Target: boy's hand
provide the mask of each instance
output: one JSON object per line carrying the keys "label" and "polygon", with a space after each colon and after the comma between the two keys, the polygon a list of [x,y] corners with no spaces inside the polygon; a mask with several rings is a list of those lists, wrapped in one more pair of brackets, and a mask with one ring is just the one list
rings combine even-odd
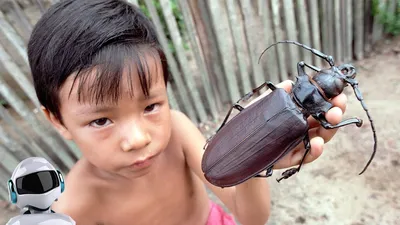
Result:
{"label": "boy's hand", "polygon": [[[328,130],[323,128],[315,119],[310,116],[308,120],[310,128],[309,131],[311,149],[308,155],[307,155],[304,163],[308,163],[313,161],[321,155],[323,151],[323,145],[331,140],[336,133],[338,128]],[[337,124],[342,120],[342,116],[346,108],[347,98],[343,93],[332,99],[331,103],[335,106],[327,112],[326,117],[329,123],[333,124]],[[281,169],[295,166],[299,164],[304,155],[305,151],[304,143],[302,141],[298,146],[275,164],[274,169]],[[288,92],[290,92],[292,87],[292,81],[287,80],[283,82],[276,85],[277,87],[284,88]]]}

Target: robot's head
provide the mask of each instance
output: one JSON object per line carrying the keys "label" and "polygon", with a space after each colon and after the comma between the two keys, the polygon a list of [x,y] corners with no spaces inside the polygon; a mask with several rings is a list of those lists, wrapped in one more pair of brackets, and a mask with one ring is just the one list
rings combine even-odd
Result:
{"label": "robot's head", "polygon": [[30,157],[20,162],[15,169],[10,180],[8,182],[8,188],[10,196],[10,201],[21,209],[25,207],[33,207],[39,210],[47,210],[52,204],[61,194],[64,190],[64,180],[61,172],[55,169],[46,159],[39,157]]}

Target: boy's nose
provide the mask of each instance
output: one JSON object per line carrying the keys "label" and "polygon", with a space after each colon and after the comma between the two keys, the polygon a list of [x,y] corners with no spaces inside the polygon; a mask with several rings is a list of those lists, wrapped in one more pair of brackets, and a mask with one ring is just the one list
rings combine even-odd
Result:
{"label": "boy's nose", "polygon": [[126,152],[128,151],[141,149],[147,146],[151,141],[151,136],[144,130],[134,125],[133,129],[129,129],[128,133],[125,134],[126,138],[123,141],[121,145],[122,150]]}

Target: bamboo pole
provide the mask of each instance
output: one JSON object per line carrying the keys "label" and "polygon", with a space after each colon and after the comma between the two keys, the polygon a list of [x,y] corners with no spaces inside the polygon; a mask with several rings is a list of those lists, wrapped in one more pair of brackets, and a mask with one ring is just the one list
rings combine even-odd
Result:
{"label": "bamboo pole", "polygon": [[[236,102],[241,97],[240,95],[238,83],[236,75],[236,71],[234,67],[236,64],[236,57],[232,57],[235,53],[232,48],[234,46],[233,43],[231,31],[229,27],[229,22],[224,1],[207,0],[208,5],[209,3],[211,21],[215,29],[218,47],[221,53],[220,56],[222,60],[224,71],[225,78],[227,83],[230,100],[232,102]],[[219,82],[224,82],[223,80]]]}
{"label": "bamboo pole", "polygon": [[24,42],[21,37],[17,34],[15,30],[8,22],[5,18],[5,15],[0,10],[0,36],[4,42],[4,46],[16,61],[21,62],[19,65],[24,67],[27,72],[29,69],[29,64],[25,46]]}
{"label": "bamboo pole", "polygon": [[[299,25],[298,30],[300,42],[306,45],[311,46],[312,46],[312,42],[310,36],[310,30],[311,30],[309,21],[307,15],[309,11],[306,6],[305,0],[299,0],[295,3],[297,3],[296,11],[298,16],[297,18],[299,22],[298,23]],[[313,63],[312,57],[317,57],[310,52],[304,49],[303,49],[299,52],[301,52],[301,60],[309,64]],[[317,17],[314,13],[313,15],[313,19],[312,20]],[[313,36],[318,36],[315,34],[313,34]]]}
{"label": "bamboo pole", "polygon": [[[0,44],[0,62],[4,67],[9,74],[10,74],[32,102],[34,103],[35,107],[39,110],[41,106],[37,98],[35,90],[32,83],[28,79],[19,68],[11,59],[11,58]],[[80,153],[73,145],[62,138],[58,136],[55,136],[51,139],[57,140],[65,144],[69,147],[69,149],[76,157],[80,157]],[[54,129],[48,125],[50,124],[42,123],[43,127],[52,130]],[[60,150],[63,147],[58,146]],[[41,113],[39,116],[43,116]]]}
{"label": "bamboo pole", "polygon": [[0,76],[0,93],[6,100],[15,110],[32,128],[42,139],[50,148],[63,162],[69,169],[74,165],[74,161],[72,157],[67,153],[66,149],[62,147],[51,133],[50,134],[46,128],[41,124],[24,103],[12,89],[8,86],[4,80]]}
{"label": "bamboo pole", "polygon": [[[3,144],[13,153],[13,155],[16,159],[17,160],[22,160],[26,158],[31,156],[25,148],[18,142],[14,140],[2,126],[0,126],[0,139]],[[3,152],[3,157],[5,157],[8,159],[6,160],[11,160],[11,157],[7,157],[9,156],[5,154],[6,151],[3,147],[0,151]],[[7,163],[9,162],[4,162]]]}
{"label": "bamboo pole", "polygon": [[37,98],[35,90],[32,84],[19,68],[11,59],[11,58],[2,46],[0,44],[0,62],[6,70],[14,79],[22,89],[28,97],[34,104],[37,108],[40,108],[40,104]]}
{"label": "bamboo pole", "polygon": [[[255,15],[256,13],[252,6],[251,0],[242,0],[241,3],[243,13],[245,21],[246,28],[246,33],[248,44],[249,50],[249,54],[253,71],[254,86],[258,86],[265,82],[269,78],[265,78],[270,74],[265,74],[263,70],[262,64],[259,64],[258,61],[259,56],[262,51],[260,43],[260,35],[263,40],[262,33],[257,30],[258,26],[257,19]],[[235,26],[235,24],[232,25]]]}
{"label": "bamboo pole", "polygon": [[[379,21],[379,16],[377,15],[375,15],[373,19],[372,38],[372,43],[374,43],[380,40],[383,36],[384,32],[384,28],[383,24]],[[380,10],[384,10],[388,0],[378,0],[377,10],[380,11]]]}
{"label": "bamboo pole", "polygon": [[353,35],[353,27],[352,25],[354,20],[353,19],[353,9],[352,0],[344,0],[345,2],[345,14],[346,12],[345,19],[345,24],[346,30],[345,34],[346,34],[344,47],[346,54],[345,53],[346,57],[345,60],[348,61],[352,61],[353,57],[353,49],[352,45]]}
{"label": "bamboo pole", "polygon": [[[259,0],[258,4],[263,24],[264,38],[264,44],[265,48],[269,45],[275,43],[276,41],[274,35],[274,30],[272,24],[272,14],[269,6],[267,1],[263,0]],[[267,71],[269,78],[270,82],[277,83],[281,82],[279,74],[281,73],[278,65],[276,48],[269,50],[267,55],[265,55],[266,59],[260,59],[260,63],[266,62],[267,66]],[[260,55],[261,53],[263,51],[260,51]]]}
{"label": "bamboo pole", "polygon": [[181,68],[185,76],[186,84],[190,92],[189,92],[191,97],[194,102],[194,106],[201,122],[205,122],[207,119],[207,114],[205,110],[204,105],[197,87],[193,74],[196,71],[191,71],[187,65],[189,65],[189,63],[184,50],[182,38],[180,33],[174,16],[172,10],[171,5],[169,0],[160,0],[160,2],[163,14],[166,21],[169,32],[170,32],[171,38],[175,48],[177,57],[181,65]]}
{"label": "bamboo pole", "polygon": [[[3,168],[10,174],[12,174],[15,168],[19,163],[21,161],[32,156],[25,156],[21,158],[20,156],[16,156],[17,154],[12,149],[13,153],[12,155],[4,146],[0,145],[0,163]],[[2,130],[1,126],[0,125],[0,130]]]}
{"label": "bamboo pole", "polygon": [[173,91],[170,83],[168,81],[167,88],[168,99],[172,109],[174,109],[178,111],[180,111],[180,108],[178,103],[177,102],[175,95]]}
{"label": "bamboo pole", "polygon": [[[274,31],[275,31],[276,40],[283,40],[283,31],[282,26],[280,20],[280,16],[281,16],[279,12],[280,2],[279,0],[271,0],[272,15]],[[280,74],[281,80],[285,80],[289,79],[288,74],[285,57],[285,51],[283,51],[276,47],[271,47],[276,49],[277,54],[278,58],[278,63],[280,71]]]}
{"label": "bamboo pole", "polygon": [[[208,1],[200,0],[194,0],[189,2],[194,16],[196,21],[196,27],[201,37],[201,46],[204,51],[205,55],[205,60],[209,68],[211,76],[210,79],[212,83],[214,89],[223,103],[229,102],[231,104],[229,92],[228,85],[225,80],[225,74],[222,61],[221,54],[220,50],[218,46],[217,37],[218,33],[213,25],[211,13],[209,9]],[[219,111],[223,110],[223,104],[218,106]]]}
{"label": "bamboo pole", "polygon": [[[20,139],[19,141],[23,143],[27,146],[30,146],[31,151],[30,153],[37,156],[41,156],[47,158],[49,158],[48,154],[45,152],[43,148],[39,147],[38,143],[33,139],[31,135],[26,135],[25,131],[21,128],[20,127],[20,126],[4,107],[4,106],[0,105],[0,118],[6,123],[19,135],[20,135]],[[50,159],[48,160],[52,163],[55,163]]]}
{"label": "bamboo pole", "polygon": [[[331,20],[329,11],[331,10],[330,3],[332,2],[329,0],[322,0],[317,2],[320,4],[321,15],[324,16],[320,19],[322,20],[320,29],[321,31],[321,35],[322,47],[321,45],[322,52],[328,55],[333,55],[334,53],[330,43],[332,42],[331,36],[331,32],[330,21]],[[325,60],[321,60],[321,67],[324,67],[329,66]]]}
{"label": "bamboo pole", "polygon": [[193,17],[191,13],[190,7],[186,0],[180,0],[180,8],[182,12],[188,33],[189,38],[192,48],[191,48],[193,52],[197,66],[200,70],[200,74],[203,84],[205,91],[206,102],[207,102],[210,109],[210,112],[214,120],[218,118],[217,102],[221,105],[219,96],[217,96],[215,90],[212,90],[212,86],[210,82],[209,75],[204,60],[203,54],[201,50],[196,29],[193,21]]}
{"label": "bamboo pole", "polygon": [[[293,3],[293,0],[283,0],[282,3],[284,13],[284,17],[286,32],[287,39],[292,40],[298,40],[297,34],[297,30],[296,21]],[[282,47],[287,47],[287,52],[288,52],[286,64],[290,75],[289,79],[293,80],[297,73],[297,63],[300,59],[299,54],[300,48],[297,46],[290,45],[287,45]]]}
{"label": "bamboo pole", "polygon": [[[309,15],[309,19],[311,26],[311,31],[312,47],[320,51],[322,51],[321,41],[320,36],[321,32],[319,24],[320,22],[318,0],[308,0]],[[313,64],[318,67],[321,68],[322,64],[322,59],[318,57],[313,57]]]}
{"label": "bamboo pole", "polygon": [[364,0],[364,7],[363,11],[364,13],[364,28],[365,26],[364,33],[364,52],[367,53],[371,52],[372,48],[372,0]]}
{"label": "bamboo pole", "polygon": [[169,48],[168,42],[165,34],[163,30],[161,22],[156,10],[151,0],[145,0],[145,2],[151,15],[151,18],[155,26],[159,40],[163,48],[171,70],[173,78],[178,90],[179,96],[182,100],[182,105],[186,113],[191,120],[195,122],[198,121],[194,110],[192,102],[189,98],[189,94],[183,81],[181,76],[182,76],[178,69],[178,66]]}
{"label": "bamboo pole", "polygon": [[354,50],[356,59],[359,60],[363,59],[364,55],[363,53],[364,45],[364,40],[363,36],[364,28],[363,7],[364,7],[363,1],[355,0],[353,0],[354,10],[354,28],[355,26],[354,33]]}
{"label": "bamboo pole", "polygon": [[11,13],[14,17],[19,25],[21,29],[20,30],[22,36],[23,36],[25,42],[26,44],[29,40],[30,35],[33,29],[33,28],[32,24],[31,24],[23,11],[17,3],[16,1],[11,1],[14,10]]}
{"label": "bamboo pole", "polygon": [[334,21],[333,19],[334,24],[333,28],[334,30],[333,34],[334,42],[335,45],[333,54],[335,54],[334,60],[335,58],[335,63],[341,63],[343,62],[342,51],[343,48],[342,43],[342,38],[343,36],[341,30],[342,25],[340,20],[341,18],[340,12],[341,8],[340,1],[339,0],[333,1],[333,7]]}
{"label": "bamboo pole", "polygon": [[6,201],[8,200],[8,190],[6,188],[6,184],[3,184],[6,182],[3,182],[2,186],[1,184],[0,187],[0,199]]}
{"label": "bamboo pole", "polygon": [[4,182],[0,182],[0,197],[4,200],[8,202],[9,200],[9,194],[7,185],[7,181],[11,178],[11,173],[9,173],[3,168],[2,167],[0,163],[0,180]]}
{"label": "bamboo pole", "polygon": [[226,6],[228,13],[229,23],[233,34],[232,37],[234,42],[238,64],[240,74],[241,82],[241,90],[242,88],[241,95],[242,95],[251,90],[252,88],[250,73],[248,69],[248,64],[253,64],[254,62],[250,62],[249,59],[250,58],[249,53],[247,49],[245,32],[246,32],[243,28],[243,20],[240,16],[238,9],[239,8],[237,0],[226,0]]}

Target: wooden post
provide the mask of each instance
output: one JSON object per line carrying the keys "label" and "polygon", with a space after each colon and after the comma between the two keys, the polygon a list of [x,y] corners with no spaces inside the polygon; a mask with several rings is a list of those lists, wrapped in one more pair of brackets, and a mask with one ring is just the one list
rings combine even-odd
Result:
{"label": "wooden post", "polygon": [[[259,65],[258,60],[260,55],[263,50],[261,46],[265,46],[264,44],[260,45],[262,43],[259,41],[264,39],[262,32],[258,32],[260,28],[262,31],[262,27],[257,20],[256,13],[253,8],[251,0],[242,0],[241,3],[241,8],[243,12],[245,23],[244,23],[247,29],[245,29],[247,33],[247,37],[249,45],[249,58],[251,59],[251,63],[253,70],[254,87],[260,85],[265,82],[270,73],[264,74],[261,62]],[[237,26],[234,23],[233,26]]]}
{"label": "wooden post", "polygon": [[198,36],[194,23],[192,19],[193,19],[190,8],[186,0],[180,0],[180,8],[182,12],[188,33],[189,38],[192,48],[193,54],[195,58],[195,61],[200,72],[200,76],[202,80],[203,86],[204,87],[206,100],[210,109],[210,113],[215,120],[218,117],[217,102],[220,104],[220,99],[214,91],[210,82],[209,75],[204,60],[203,54],[201,50]]}
{"label": "wooden post", "polygon": [[15,60],[17,62],[18,66],[22,68],[24,72],[30,72],[28,59],[24,41],[23,40],[17,33],[15,30],[8,22],[5,18],[4,14],[0,11],[0,38],[3,42],[3,46]]}
{"label": "wooden post", "polygon": [[[14,158],[17,160],[22,160],[26,158],[31,156],[23,146],[18,142],[13,139],[6,131],[1,125],[0,128],[0,139],[3,144],[13,153],[13,157],[9,157],[9,154],[6,154],[6,150],[4,148],[0,148],[0,152],[3,152],[3,157],[7,159],[7,160],[11,160]],[[5,164],[12,163],[11,161],[6,161],[8,162],[4,162]]]}
{"label": "wooden post", "polygon": [[[4,106],[0,105],[0,118],[14,130],[14,132],[20,136],[20,140],[18,140],[27,146],[29,146],[30,152],[28,152],[32,155],[41,156],[47,158],[49,158],[48,153],[42,148],[39,145],[34,139],[31,135],[27,135],[23,129],[20,126],[15,120],[4,107]],[[7,133],[9,132],[4,131]],[[52,161],[51,159],[48,160]]]}
{"label": "wooden post", "polygon": [[[283,32],[282,26],[280,20],[280,16],[281,16],[279,12],[280,5],[280,1],[278,0],[271,0],[272,15],[273,21],[273,25],[275,33],[276,40],[283,40],[284,37]],[[286,52],[285,54],[284,48],[271,47],[276,49],[276,51],[278,58],[278,63],[280,71],[280,76],[281,80],[285,80],[289,79],[287,65],[285,58]]]}
{"label": "wooden post", "polygon": [[[3,168],[10,174],[12,174],[15,168],[19,163],[21,161],[32,156],[28,156],[28,155],[21,158],[21,156],[15,156],[18,154],[13,150],[12,149],[13,153],[12,155],[3,145],[0,145],[0,163]],[[2,129],[0,125],[0,129],[2,132]],[[11,146],[9,145],[7,144],[7,146]],[[2,182],[4,182],[3,179]],[[2,143],[5,144],[7,143]]]}
{"label": "wooden post", "polygon": [[355,0],[353,0],[354,10],[354,23],[353,21],[354,27],[354,50],[356,59],[359,60],[363,59],[364,55],[363,53],[364,47],[364,24],[363,11],[364,5],[363,1]]}
{"label": "wooden post", "polygon": [[[310,13],[312,17],[311,21],[313,21],[311,23],[318,20],[318,16],[316,14],[312,14],[307,9],[305,0],[298,0],[297,3],[297,8],[296,6],[298,16],[297,20],[299,21],[298,24],[299,24],[298,31],[300,38],[300,42],[313,48],[315,48],[315,46],[313,46],[313,42],[311,41],[310,34],[310,29],[311,31],[310,25],[307,14],[309,14]],[[300,49],[301,55],[301,60],[307,63],[308,64],[313,64],[313,58],[317,56],[314,55],[310,52],[304,49]],[[311,33],[312,36],[318,37],[318,33]],[[317,7],[315,6],[308,6],[311,7]]]}
{"label": "wooden post", "polygon": [[0,62],[4,67],[6,70],[14,79],[20,86],[25,93],[34,104],[37,108],[40,108],[40,104],[37,98],[35,90],[32,84],[15,63],[13,62],[8,54],[0,44]]}
{"label": "wooden post", "polygon": [[342,42],[342,37],[344,37],[344,35],[342,35],[341,28],[343,26],[341,23],[341,16],[340,12],[342,7],[341,8],[340,0],[337,0],[333,1],[333,9],[334,21],[333,19],[334,24],[333,28],[334,30],[332,38],[334,38],[334,50],[332,54],[335,54],[334,59],[336,64],[337,63],[343,63],[342,51],[343,47]]}
{"label": "wooden post", "polygon": [[147,6],[151,16],[151,18],[156,28],[158,37],[161,44],[165,53],[169,66],[171,70],[171,74],[178,88],[177,89],[179,96],[182,100],[182,105],[185,110],[185,112],[192,121],[196,122],[198,121],[193,107],[193,103],[189,97],[189,93],[182,79],[181,74],[178,68],[178,66],[169,48],[168,42],[163,30],[162,25],[154,5],[151,0],[146,0],[145,2]]}
{"label": "wooden post", "polygon": [[[286,32],[287,39],[292,40],[297,40],[297,30],[295,14],[294,8],[292,0],[283,0],[282,3],[284,13],[284,17]],[[286,47],[288,55],[287,56],[286,66],[290,75],[289,79],[295,80],[294,79],[294,78],[297,74],[297,63],[300,59],[299,54],[300,49],[298,46],[290,45],[287,45],[282,47]]]}
{"label": "wooden post", "polygon": [[63,148],[54,137],[54,136],[47,131],[44,127],[42,123],[39,122],[29,109],[13,90],[6,84],[4,80],[0,76],[0,93],[15,110],[16,112],[30,124],[32,128],[43,140],[50,148],[63,162],[69,169],[74,165],[74,161],[72,157],[67,153],[67,149]]}
{"label": "wooden post", "polygon": [[242,18],[239,12],[240,8],[238,1],[234,0],[226,0],[226,7],[228,11],[229,23],[233,34],[232,36],[235,46],[241,80],[242,85],[241,86],[242,90],[241,95],[245,94],[245,92],[252,90],[251,78],[249,75],[250,73],[248,65],[254,63],[251,58],[249,54],[248,49],[246,38],[246,29],[243,29],[245,25],[244,24],[244,18]]}
{"label": "wooden post", "polygon": [[[377,15],[373,17],[372,37],[372,43],[375,43],[380,40],[383,36],[384,32],[384,28],[383,24],[379,21],[379,15],[378,17]],[[378,11],[382,10],[386,10],[386,5],[388,0],[377,0],[378,4],[377,7],[376,5]]]}
{"label": "wooden post", "polygon": [[[264,40],[265,45],[264,43],[265,48],[269,45],[275,43],[276,41],[275,37],[274,36],[274,29],[272,23],[272,13],[267,0],[259,0],[259,8],[261,15],[261,17],[263,22]],[[274,49],[270,49],[266,55],[267,59],[260,59],[260,64],[261,64],[266,61],[267,67],[267,72],[271,82],[276,83],[278,83],[282,81],[280,78],[280,71],[277,60],[277,52],[275,47]]]}
{"label": "wooden post", "polygon": [[344,44],[345,58],[346,61],[352,61],[353,59],[353,49],[352,45],[353,39],[353,9],[352,0],[344,0],[345,16],[345,23],[344,25],[346,29],[345,30],[345,40]]}
{"label": "wooden post", "polygon": [[[210,9],[211,19],[214,28],[217,33],[216,37],[217,39],[218,47],[221,53],[220,56],[222,61],[226,83],[228,87],[229,95],[231,102],[236,102],[241,97],[239,92],[238,83],[236,75],[236,71],[234,67],[237,63],[236,60],[236,56],[233,55],[237,53],[233,49],[234,44],[233,43],[232,37],[225,5],[224,0],[207,0]],[[225,81],[220,80],[219,83],[223,82]]]}

